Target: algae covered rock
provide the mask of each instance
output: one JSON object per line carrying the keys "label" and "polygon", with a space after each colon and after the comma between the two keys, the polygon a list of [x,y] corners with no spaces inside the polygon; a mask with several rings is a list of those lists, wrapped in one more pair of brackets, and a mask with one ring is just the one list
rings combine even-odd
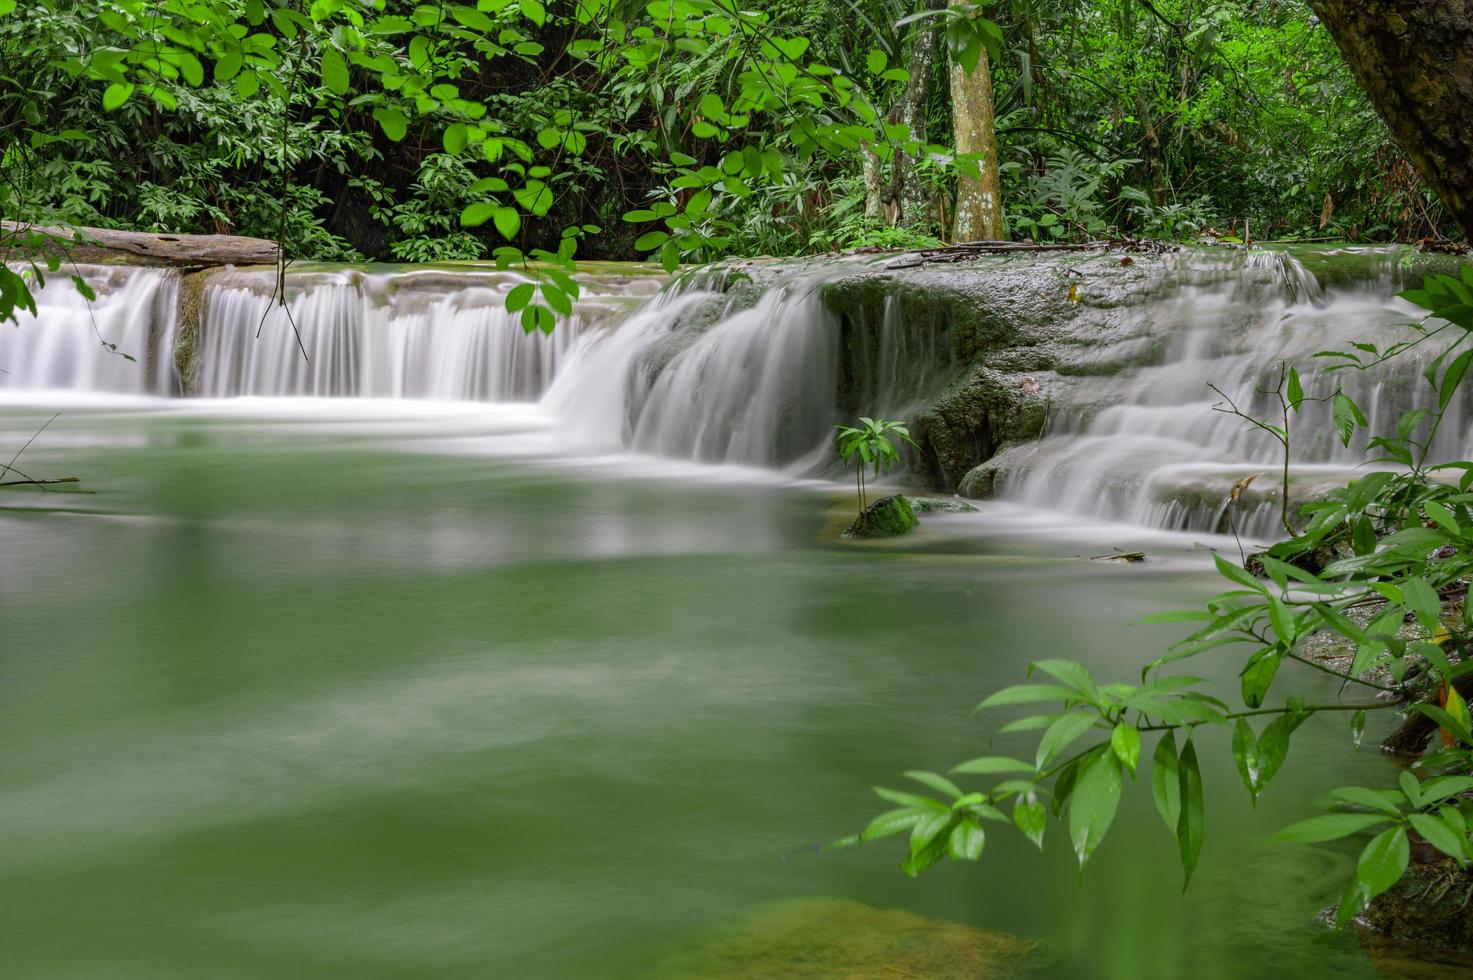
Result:
{"label": "algae covered rock", "polygon": [[656,980],[764,980],[894,980],[901,977],[923,977],[929,980],[984,980],[1012,975],[1036,949],[1035,944],[1011,935],[928,918],[900,910],[883,910],[851,901],[835,899],[799,899],[768,904],[750,916],[740,926],[699,945],[678,951],[661,962],[653,974]]}
{"label": "algae covered rock", "polygon": [[976,507],[959,499],[951,498],[909,496],[905,498],[916,513],[973,513],[978,511]]}
{"label": "algae covered rock", "polygon": [[918,526],[919,521],[909,501],[903,495],[893,495],[873,502],[854,520],[844,532],[844,537],[865,538],[894,536],[906,533]]}

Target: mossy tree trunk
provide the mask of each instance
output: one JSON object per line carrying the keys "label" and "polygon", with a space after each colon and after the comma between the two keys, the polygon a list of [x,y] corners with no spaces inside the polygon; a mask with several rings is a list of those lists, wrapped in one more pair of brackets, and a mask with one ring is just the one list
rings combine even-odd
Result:
{"label": "mossy tree trunk", "polygon": [[1473,0],[1307,0],[1335,40],[1352,71],[1405,154],[1469,236],[1473,238]]}
{"label": "mossy tree trunk", "polygon": [[1000,185],[992,87],[988,56],[984,48],[973,71],[967,73],[953,58],[950,67],[953,127],[957,154],[980,154],[978,177],[958,175],[953,240],[958,241],[983,240],[1002,240],[1003,230]]}
{"label": "mossy tree trunk", "polygon": [[[866,198],[865,215],[887,224],[922,229],[932,220],[932,201],[924,180],[916,170],[921,155],[898,151],[890,158],[888,168],[871,146],[865,145],[862,150]],[[911,139],[922,144],[926,142],[926,107],[930,94],[933,68],[940,41],[940,29],[935,27],[922,27],[912,37],[909,59],[905,67],[911,77],[886,115],[889,123],[904,124],[909,130]]]}

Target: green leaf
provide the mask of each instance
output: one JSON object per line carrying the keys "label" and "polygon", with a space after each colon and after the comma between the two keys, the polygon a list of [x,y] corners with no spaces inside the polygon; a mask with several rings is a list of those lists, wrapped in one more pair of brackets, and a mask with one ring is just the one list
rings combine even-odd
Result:
{"label": "green leaf", "polygon": [[1334,425],[1343,445],[1347,448],[1357,426],[1364,426],[1368,423],[1360,409],[1351,399],[1342,393],[1336,393],[1333,402],[1333,413]]}
{"label": "green leaf", "polygon": [[520,214],[514,208],[503,206],[496,208],[492,214],[493,223],[499,233],[507,240],[514,240],[520,230],[521,220]]}
{"label": "green leaf", "polygon": [[1257,652],[1250,657],[1241,675],[1241,687],[1243,700],[1250,708],[1257,708],[1261,706],[1266,695],[1271,686],[1281,661],[1280,651],[1275,648],[1265,648]]}
{"label": "green leaf", "polygon": [[1257,740],[1245,718],[1240,717],[1236,720],[1232,741],[1232,754],[1241,779],[1250,794],[1251,799],[1255,805],[1259,786],[1259,763],[1257,753]]}
{"label": "green leaf", "polygon": [[491,218],[497,207],[493,202],[474,202],[464,208],[460,217],[460,222],[463,227],[476,227],[481,225]]}
{"label": "green leaf", "polygon": [[1020,831],[1037,846],[1041,848],[1046,827],[1047,815],[1045,807],[1041,803],[1021,801],[1015,805],[1013,812],[1013,821]]}
{"label": "green leaf", "polygon": [[1220,574],[1245,588],[1261,593],[1266,594],[1267,590],[1265,583],[1252,575],[1242,567],[1227,560],[1218,554],[1214,554],[1214,562]]}
{"label": "green leaf", "polygon": [[867,56],[866,63],[868,69],[871,74],[877,75],[884,71],[888,63],[888,57],[883,51],[877,50],[871,50]]}
{"label": "green leaf", "polygon": [[1030,684],[1032,685],[1015,685],[1001,690],[986,698],[978,705],[976,710],[992,707],[1052,700],[1072,701],[1078,699],[1077,695],[1069,689],[1055,685]]}
{"label": "green leaf", "polygon": [[1330,794],[1333,798],[1356,805],[1363,806],[1398,819],[1402,816],[1401,810],[1392,802],[1380,793],[1365,787],[1349,786],[1332,790]]}
{"label": "green leaf", "polygon": [[1070,838],[1081,868],[1099,845],[1114,818],[1123,788],[1123,779],[1119,761],[1112,752],[1101,751],[1082,764],[1069,805],[1069,822]]}
{"label": "green leaf", "polygon": [[126,82],[113,82],[105,89],[102,100],[103,108],[108,111],[116,110],[126,102],[134,90],[134,84]]}
{"label": "green leaf", "polygon": [[1169,829],[1176,833],[1180,815],[1180,785],[1179,762],[1174,733],[1168,731],[1163,734],[1153,755],[1152,766],[1152,790],[1158,811]]}
{"label": "green leaf", "polygon": [[396,107],[379,107],[373,111],[373,118],[378,122],[385,135],[394,142],[402,141],[407,133],[408,120],[402,111]]}
{"label": "green leaf", "polygon": [[1388,817],[1378,814],[1350,813],[1333,813],[1303,820],[1281,830],[1272,836],[1276,840],[1289,843],[1314,843],[1338,839],[1370,828],[1385,823]]}
{"label": "green leaf", "polygon": [[1470,364],[1473,360],[1473,349],[1459,355],[1448,367],[1439,386],[1439,410],[1446,409],[1464,379]]}
{"label": "green leaf", "polygon": [[1182,865],[1185,873],[1184,890],[1188,885],[1199,858],[1203,834],[1203,795],[1201,775],[1193,741],[1189,738],[1184,745],[1180,758],[1180,788],[1181,810],[1177,828],[1177,835]]}
{"label": "green leaf", "polygon": [[1402,583],[1401,592],[1404,602],[1415,615],[1420,625],[1430,632],[1437,628],[1441,605],[1437,592],[1422,577],[1412,577]]}
{"label": "green leaf", "polygon": [[452,155],[459,155],[465,148],[468,141],[468,127],[463,123],[454,123],[446,127],[442,137],[442,144],[446,152]]}
{"label": "green leaf", "polygon": [[950,772],[956,774],[989,774],[1012,773],[1032,773],[1036,771],[1035,767],[1019,760],[1003,757],[979,757],[963,763],[951,769]]}
{"label": "green leaf", "polygon": [[342,56],[335,48],[326,47],[323,52],[321,63],[321,75],[323,86],[333,93],[340,96],[346,94],[349,88],[350,80],[348,67]]}
{"label": "green leaf", "polygon": [[1091,729],[1099,718],[1093,713],[1077,712],[1062,716],[1050,725],[1040,740],[1036,757],[1036,766],[1041,770],[1065,748]]}
{"label": "green leaf", "polygon": [[955,799],[962,797],[962,790],[954,783],[939,774],[926,771],[913,770],[904,772],[905,776]]}
{"label": "green leaf", "polygon": [[1461,863],[1467,860],[1466,850],[1467,838],[1448,825],[1441,817],[1425,813],[1410,813],[1408,819],[1415,830],[1430,844],[1445,854],[1456,859]]}
{"label": "green leaf", "polygon": [[907,807],[885,812],[874,818],[860,836],[861,840],[866,841],[896,835],[910,830],[923,818],[929,815],[930,811],[913,807]]}
{"label": "green leaf", "polygon": [[1370,841],[1360,856],[1353,879],[1337,913],[1337,928],[1350,922],[1375,897],[1393,886],[1406,870],[1410,854],[1410,849],[1406,830],[1400,826],[1386,829]]}
{"label": "green leaf", "polygon": [[949,852],[955,860],[977,861],[980,857],[985,843],[985,831],[980,822],[968,816],[953,828],[949,840]]}
{"label": "green leaf", "polygon": [[546,10],[540,0],[518,0],[518,8],[525,17],[541,28],[546,22]]}
{"label": "green leaf", "polygon": [[508,312],[516,312],[527,307],[531,301],[535,292],[535,286],[530,283],[523,283],[514,287],[508,292],[505,305]]}
{"label": "green leaf", "polygon": [[1141,750],[1141,741],[1139,731],[1133,726],[1125,722],[1120,722],[1115,727],[1112,733],[1111,740],[1112,749],[1123,765],[1132,771],[1136,769],[1139,762]]}
{"label": "green leaf", "polygon": [[670,238],[667,232],[656,230],[641,235],[635,242],[635,248],[640,251],[650,251],[658,248]]}
{"label": "green leaf", "polygon": [[1367,719],[1365,710],[1359,710],[1352,716],[1351,723],[1351,732],[1353,744],[1358,751],[1360,747]]}
{"label": "green leaf", "polygon": [[223,54],[216,62],[213,69],[213,76],[216,82],[223,83],[229,81],[239,73],[243,63],[243,56],[241,52],[232,49]]}
{"label": "green leaf", "polygon": [[1078,693],[1087,701],[1096,701],[1098,697],[1094,680],[1088,670],[1077,662],[1060,659],[1047,659],[1030,663],[1029,672],[1035,669],[1045,672]]}
{"label": "green leaf", "polygon": [[1297,412],[1304,397],[1301,379],[1296,369],[1289,367],[1287,377],[1287,400],[1291,409]]}

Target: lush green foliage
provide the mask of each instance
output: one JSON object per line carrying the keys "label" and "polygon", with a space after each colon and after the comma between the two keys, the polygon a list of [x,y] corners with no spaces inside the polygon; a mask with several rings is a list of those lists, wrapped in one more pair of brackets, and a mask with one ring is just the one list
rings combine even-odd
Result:
{"label": "lush green foliage", "polygon": [[[455,259],[541,252],[562,257],[576,238],[593,236],[585,255],[703,260],[727,254],[783,254],[870,244],[911,246],[946,237],[951,175],[971,162],[952,158],[946,57],[925,62],[925,77],[910,77],[916,53],[931,43],[965,63],[990,46],[1009,222],[1015,235],[1048,240],[1122,233],[1193,237],[1211,225],[1243,237],[1414,237],[1446,230],[1439,210],[1415,180],[1301,0],[1011,0],[978,8],[860,0],[804,5],[774,0],[749,8],[721,0],[641,4],[594,0],[548,6],[540,0],[497,0],[435,5],[396,0],[174,0],[42,1],[22,8],[6,1],[0,10],[0,113],[8,138],[0,175],[5,217],[172,232],[215,231],[283,238],[292,254],[315,258]],[[862,160],[871,151],[883,167],[900,154],[913,160],[927,210],[898,230],[868,202]],[[917,132],[896,114],[910,91],[922,97]]]}
{"label": "lush green foliage", "polygon": [[[1231,587],[1199,608],[1157,615],[1152,622],[1198,624],[1194,631],[1143,666],[1141,684],[1100,683],[1079,662],[1040,659],[1029,667],[1047,681],[1005,688],[983,700],[980,709],[1035,703],[1049,708],[998,727],[996,735],[1041,731],[1033,761],[1003,756],[978,757],[953,768],[951,776],[1006,776],[986,789],[972,791],[935,772],[906,773],[941,797],[879,789],[879,795],[900,808],[879,815],[852,843],[908,832],[911,844],[903,867],[912,875],[945,858],[976,860],[986,839],[982,821],[1010,822],[1040,846],[1049,815],[1063,819],[1081,867],[1110,829],[1127,779],[1143,765],[1145,737],[1159,737],[1149,759],[1151,791],[1190,880],[1204,837],[1204,801],[1195,738],[1203,726],[1228,730],[1239,775],[1255,802],[1284,764],[1295,730],[1318,713],[1348,713],[1351,740],[1358,747],[1369,712],[1399,710],[1423,714],[1443,730],[1445,743],[1384,788],[1346,786],[1329,795],[1330,813],[1292,826],[1278,835],[1286,841],[1317,842],[1372,831],[1339,908],[1342,924],[1398,880],[1407,867],[1412,833],[1463,867],[1473,858],[1473,722],[1457,683],[1473,672],[1466,641],[1473,632],[1473,603],[1464,602],[1456,619],[1444,611],[1444,598],[1462,591],[1473,572],[1473,462],[1433,463],[1429,449],[1473,362],[1473,268],[1458,277],[1436,276],[1403,296],[1432,313],[1388,351],[1363,343],[1350,352],[1323,351],[1336,370],[1364,369],[1428,343],[1445,345],[1424,371],[1436,407],[1407,411],[1394,434],[1370,439],[1375,463],[1398,468],[1372,472],[1302,509],[1303,527],[1259,557],[1262,578],[1219,554],[1216,568]],[[1239,709],[1205,692],[1203,679],[1162,670],[1210,651],[1241,656]],[[1312,705],[1293,695],[1270,707],[1269,696],[1286,665],[1326,673],[1364,697]],[[1297,372],[1288,372],[1279,387],[1286,408],[1283,425],[1256,423],[1289,441],[1288,417],[1309,401]],[[1347,446],[1365,419],[1358,406],[1339,390],[1330,393],[1338,436]],[[1304,653],[1304,643],[1318,634],[1346,652],[1347,666],[1340,670]],[[1326,564],[1306,558],[1340,554]]]}
{"label": "lush green foliage", "polygon": [[836,426],[837,449],[844,462],[855,466],[859,509],[861,513],[868,507],[864,476],[866,468],[872,466],[878,478],[883,469],[899,461],[899,450],[893,441],[895,437],[916,446],[904,421],[879,420],[861,417],[858,427]]}

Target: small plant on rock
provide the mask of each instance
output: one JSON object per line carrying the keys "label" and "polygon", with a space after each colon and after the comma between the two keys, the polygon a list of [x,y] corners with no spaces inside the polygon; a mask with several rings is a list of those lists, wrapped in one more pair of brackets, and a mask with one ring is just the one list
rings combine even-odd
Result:
{"label": "small plant on rock", "polygon": [[837,426],[837,449],[846,464],[855,464],[859,512],[862,516],[868,505],[865,482],[865,469],[873,464],[876,478],[887,467],[899,459],[899,449],[892,440],[893,435],[915,447],[905,422],[861,417],[859,427]]}

